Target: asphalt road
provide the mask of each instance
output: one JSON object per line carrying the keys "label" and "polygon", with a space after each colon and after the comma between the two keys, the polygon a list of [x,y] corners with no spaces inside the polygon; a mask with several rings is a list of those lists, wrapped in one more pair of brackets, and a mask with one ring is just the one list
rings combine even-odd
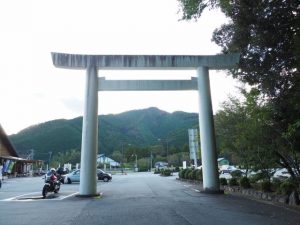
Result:
{"label": "asphalt road", "polygon": [[174,177],[163,177],[149,173],[135,173],[126,175],[114,175],[112,182],[105,183],[101,181],[98,182],[98,191],[102,193],[101,198],[79,198],[75,196],[79,188],[79,184],[63,185],[59,194],[50,196],[46,199],[41,199],[41,192],[44,181],[40,178],[22,178],[6,180],[0,191],[0,225],[7,225],[48,225],[52,224],[81,225],[107,224],[120,225],[151,225],[188,225],[193,224],[230,225],[283,224],[300,224],[300,212],[268,204],[229,195],[216,195],[199,193],[197,186],[178,181]]}

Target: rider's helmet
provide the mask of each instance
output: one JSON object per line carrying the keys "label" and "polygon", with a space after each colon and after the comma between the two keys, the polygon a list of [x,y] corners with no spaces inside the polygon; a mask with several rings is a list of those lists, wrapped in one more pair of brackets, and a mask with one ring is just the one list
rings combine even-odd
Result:
{"label": "rider's helmet", "polygon": [[56,174],[56,170],[53,168],[50,169],[51,173],[55,175]]}

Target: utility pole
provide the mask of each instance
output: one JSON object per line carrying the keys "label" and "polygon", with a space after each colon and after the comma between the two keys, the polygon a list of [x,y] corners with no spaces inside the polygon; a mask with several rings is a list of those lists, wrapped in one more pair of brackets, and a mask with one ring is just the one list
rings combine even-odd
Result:
{"label": "utility pole", "polygon": [[150,159],[150,166],[151,164],[150,173],[153,167],[152,162],[153,164],[152,156],[152,152],[151,150]]}
{"label": "utility pole", "polygon": [[167,143],[166,144],[166,156],[167,164],[169,162],[168,157],[168,147],[169,149],[168,144],[169,140],[167,138],[165,139],[160,139],[159,137],[158,141],[161,142],[163,147],[164,147],[163,142]]}
{"label": "utility pole", "polygon": [[50,168],[51,157],[52,155],[52,151],[50,151],[49,154],[49,161],[48,162]]}
{"label": "utility pole", "polygon": [[124,145],[123,147],[124,143],[122,141],[122,160],[121,165],[122,175],[123,173],[124,167],[123,169],[124,165]]}

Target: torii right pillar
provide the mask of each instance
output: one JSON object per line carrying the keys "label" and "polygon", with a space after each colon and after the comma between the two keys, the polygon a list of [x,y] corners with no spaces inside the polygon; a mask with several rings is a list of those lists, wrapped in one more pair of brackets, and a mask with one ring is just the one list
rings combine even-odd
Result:
{"label": "torii right pillar", "polygon": [[202,162],[203,184],[203,192],[212,193],[216,193],[221,192],[220,189],[218,171],[217,156],[215,138],[214,125],[212,108],[210,87],[209,76],[209,67],[197,67],[198,83],[199,105],[199,124],[200,132],[201,152]]}

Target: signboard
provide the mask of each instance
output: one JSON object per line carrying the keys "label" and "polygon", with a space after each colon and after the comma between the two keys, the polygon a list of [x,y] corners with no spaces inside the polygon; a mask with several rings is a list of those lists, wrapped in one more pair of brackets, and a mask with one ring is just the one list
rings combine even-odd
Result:
{"label": "signboard", "polygon": [[194,164],[196,168],[197,166],[197,153],[199,148],[198,141],[199,140],[198,135],[198,130],[196,129],[188,129],[189,141],[190,157],[190,159],[194,160]]}

